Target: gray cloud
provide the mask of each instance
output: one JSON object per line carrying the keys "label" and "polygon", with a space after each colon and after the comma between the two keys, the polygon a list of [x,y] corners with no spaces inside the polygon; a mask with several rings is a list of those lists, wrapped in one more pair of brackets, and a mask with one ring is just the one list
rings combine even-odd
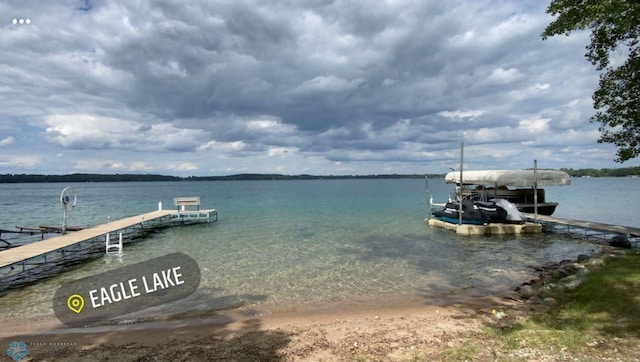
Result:
{"label": "gray cloud", "polygon": [[[583,56],[588,34],[542,41],[539,35],[551,19],[544,12],[547,3],[512,1],[382,1],[374,4],[362,1],[214,1],[141,1],[137,2],[93,1],[38,2],[16,0],[0,5],[0,100],[0,140],[3,144],[0,173],[32,169],[58,173],[80,171],[141,170],[165,173],[218,174],[241,170],[253,172],[323,173],[443,172],[457,163],[458,144],[462,139],[470,150],[467,161],[474,168],[529,167],[535,157],[546,167],[611,167],[614,151],[610,146],[597,144],[597,127],[587,121],[593,111],[590,98],[598,76]],[[30,25],[14,25],[11,19],[29,17]]]}

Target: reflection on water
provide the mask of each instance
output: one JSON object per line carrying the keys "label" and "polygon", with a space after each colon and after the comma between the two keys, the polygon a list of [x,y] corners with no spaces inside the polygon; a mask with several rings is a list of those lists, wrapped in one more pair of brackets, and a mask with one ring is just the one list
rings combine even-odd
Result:
{"label": "reflection on water", "polygon": [[[511,288],[535,275],[531,267],[594,252],[598,247],[585,241],[554,235],[486,237],[460,237],[448,231],[428,227],[422,222],[427,213],[424,179],[402,179],[395,180],[236,181],[226,182],[94,183],[74,185],[78,198],[78,206],[70,213],[70,225],[94,225],[104,222],[107,216],[114,219],[154,210],[159,201],[168,206],[174,196],[200,196],[204,208],[217,208],[220,212],[219,223],[165,229],[138,242],[126,245],[123,256],[93,259],[48,279],[12,292],[0,298],[1,319],[8,323],[53,317],[52,300],[55,291],[62,283],[170,253],[183,252],[198,261],[202,277],[199,289],[186,299],[139,313],[132,318],[200,315],[227,309],[255,309],[261,312],[301,310],[317,306],[347,304],[390,305],[402,300],[428,299],[460,292],[467,295],[485,295]],[[14,213],[0,215],[0,229],[19,224],[35,225],[55,223],[61,209],[56,200],[65,184],[25,184],[21,185],[0,185],[0,198],[13,205]],[[432,180],[429,185],[435,199],[444,200],[451,189],[440,180]],[[571,209],[569,200],[556,198],[561,204],[558,211]]]}

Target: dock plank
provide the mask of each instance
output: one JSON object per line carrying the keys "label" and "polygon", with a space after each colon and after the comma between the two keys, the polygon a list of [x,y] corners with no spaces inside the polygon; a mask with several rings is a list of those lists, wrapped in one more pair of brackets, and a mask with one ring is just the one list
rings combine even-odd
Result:
{"label": "dock plank", "polygon": [[[636,237],[640,236],[640,228],[625,226],[608,224],[589,221],[560,218],[543,215],[537,215],[537,220],[541,222],[548,222],[563,225],[608,232],[613,233],[629,235]],[[534,218],[534,214],[530,213],[522,213],[532,221]]]}
{"label": "dock plank", "polygon": [[176,210],[158,210],[114,221],[113,221],[90,228],[84,229],[77,231],[10,249],[6,250],[0,252],[0,268],[4,267],[57,250],[119,230],[134,226],[139,224],[144,220],[145,222],[175,214]]}

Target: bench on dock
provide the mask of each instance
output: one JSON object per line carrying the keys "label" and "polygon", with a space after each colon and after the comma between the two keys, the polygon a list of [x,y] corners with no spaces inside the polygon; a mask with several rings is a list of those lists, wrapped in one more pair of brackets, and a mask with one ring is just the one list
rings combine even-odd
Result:
{"label": "bench on dock", "polygon": [[178,211],[184,211],[187,206],[196,206],[198,212],[199,211],[200,203],[200,198],[198,197],[176,197],[172,200],[174,200],[174,204],[178,209]]}

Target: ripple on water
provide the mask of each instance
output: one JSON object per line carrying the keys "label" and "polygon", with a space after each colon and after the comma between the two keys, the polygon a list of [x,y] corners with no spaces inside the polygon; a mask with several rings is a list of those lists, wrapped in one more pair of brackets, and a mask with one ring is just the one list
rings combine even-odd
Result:
{"label": "ripple on water", "polygon": [[[205,207],[217,207],[220,211],[220,220],[217,224],[169,228],[153,234],[138,242],[125,245],[123,258],[97,258],[75,267],[71,270],[0,297],[1,319],[9,324],[26,319],[53,318],[52,301],[55,291],[62,283],[170,253],[181,252],[194,257],[201,269],[200,289],[186,299],[147,310],[132,318],[149,318],[175,315],[206,313],[231,309],[253,309],[266,312],[304,309],[308,307],[356,303],[362,304],[393,305],[400,300],[427,300],[462,291],[469,294],[486,294],[511,288],[533,276],[532,266],[576,258],[578,254],[594,252],[594,245],[585,241],[554,235],[542,235],[515,237],[460,237],[448,231],[429,228],[423,222],[425,211],[424,180],[330,180],[311,182],[254,182],[150,183],[127,184],[78,185],[79,203],[93,200],[72,214],[72,220],[96,225],[108,210],[113,219],[156,208],[159,193],[165,205],[171,205],[170,196],[199,195]],[[41,186],[32,190],[26,185],[22,191],[44,194],[58,192],[59,185]],[[38,215],[29,221],[48,223]],[[57,209],[50,206],[41,206],[55,215]],[[443,185],[441,199],[449,192]],[[16,222],[4,219],[0,225]]]}

